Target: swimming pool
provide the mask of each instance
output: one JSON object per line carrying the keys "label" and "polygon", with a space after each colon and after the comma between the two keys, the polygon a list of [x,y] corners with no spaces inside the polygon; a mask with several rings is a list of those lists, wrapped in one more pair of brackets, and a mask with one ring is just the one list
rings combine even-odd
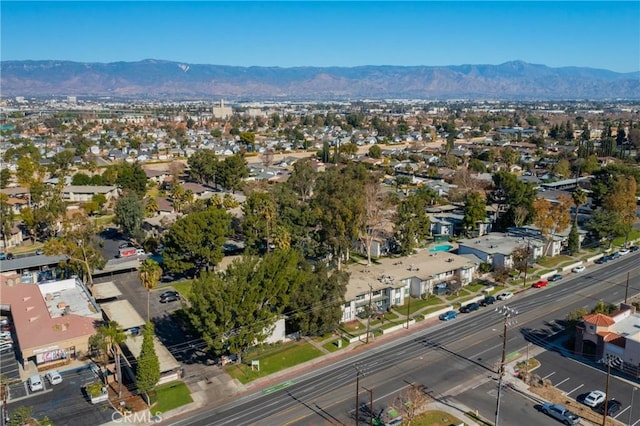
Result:
{"label": "swimming pool", "polygon": [[427,251],[431,252],[448,251],[453,248],[453,246],[448,244],[444,244],[442,245],[438,245],[431,248]]}

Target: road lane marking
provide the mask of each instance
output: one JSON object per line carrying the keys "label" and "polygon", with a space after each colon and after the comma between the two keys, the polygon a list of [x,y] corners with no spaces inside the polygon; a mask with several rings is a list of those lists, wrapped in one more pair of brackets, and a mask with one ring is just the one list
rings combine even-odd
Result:
{"label": "road lane marking", "polygon": [[560,385],[569,380],[571,378],[568,378],[564,379],[564,380],[560,382],[555,385],[556,388]]}
{"label": "road lane marking", "polygon": [[572,390],[564,394],[567,395],[568,395],[579,389],[585,385],[583,384],[582,384],[578,386]]}
{"label": "road lane marking", "polygon": [[620,411],[621,412],[617,414],[614,418],[615,419],[621,415],[626,411],[630,409],[630,406],[627,406],[626,408]]}
{"label": "road lane marking", "polygon": [[552,372],[546,376],[542,378],[544,380],[550,377],[555,374],[555,371]]}

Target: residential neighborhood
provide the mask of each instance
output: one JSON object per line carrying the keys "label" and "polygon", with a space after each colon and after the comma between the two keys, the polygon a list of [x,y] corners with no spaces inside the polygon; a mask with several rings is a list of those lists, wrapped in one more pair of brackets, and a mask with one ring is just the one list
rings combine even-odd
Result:
{"label": "residential neighborhood", "polygon": [[[0,244],[0,310],[8,330],[2,364],[16,366],[8,386],[19,390],[30,376],[91,366],[94,376],[85,386],[89,401],[137,411],[153,410],[147,394],[179,382],[188,402],[215,379],[221,393],[238,392],[263,378],[269,352],[306,345],[320,356],[349,351],[387,336],[479,311],[509,295],[543,290],[548,284],[563,285],[560,279],[635,252],[640,235],[637,225],[640,133],[640,105],[622,102],[471,102],[363,101],[326,103],[278,102],[245,104],[238,102],[131,103],[69,97],[60,99],[3,99],[0,186],[1,237]],[[615,369],[638,380],[640,365],[636,350],[639,302],[625,302],[614,309],[578,316],[572,347],[579,356],[616,357]]]}

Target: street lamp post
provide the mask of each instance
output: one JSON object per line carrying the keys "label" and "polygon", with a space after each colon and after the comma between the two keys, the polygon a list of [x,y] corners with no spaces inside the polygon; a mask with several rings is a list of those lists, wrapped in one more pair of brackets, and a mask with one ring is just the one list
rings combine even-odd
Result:
{"label": "street lamp post", "polygon": [[504,367],[506,356],[507,331],[509,326],[515,323],[511,318],[519,313],[514,309],[505,306],[501,308],[496,308],[496,310],[503,318],[503,338],[501,360],[498,371],[499,376],[498,379],[498,388],[496,405],[495,416],[495,426],[499,426],[499,418],[500,406],[502,391],[502,384],[504,373]]}

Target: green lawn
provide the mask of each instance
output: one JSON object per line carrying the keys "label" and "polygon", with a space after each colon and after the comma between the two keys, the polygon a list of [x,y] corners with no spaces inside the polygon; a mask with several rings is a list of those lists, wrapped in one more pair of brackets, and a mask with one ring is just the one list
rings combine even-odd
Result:
{"label": "green lawn", "polygon": [[[269,375],[289,367],[297,365],[320,356],[324,353],[307,342],[301,341],[283,345],[276,350],[261,355],[253,356],[249,355],[245,356],[244,361],[248,364],[238,364],[224,367],[228,374],[237,379],[244,384],[261,377]],[[250,363],[254,360],[260,360],[260,371],[251,370]]]}
{"label": "green lawn", "polygon": [[541,265],[546,268],[553,269],[559,265],[563,263],[571,263],[576,262],[576,259],[570,256],[564,255],[560,255],[552,257],[545,257],[537,259],[537,263]]}
{"label": "green lawn", "polygon": [[[171,288],[172,287],[180,293],[185,299],[189,299],[191,292],[192,280],[185,280],[183,281],[178,281],[174,283],[171,284]],[[164,292],[164,288],[160,287],[157,289]]]}
{"label": "green lawn", "polygon": [[339,328],[346,332],[353,335],[357,335],[363,333],[365,330],[366,326],[360,323],[358,320],[352,322],[341,324]]}
{"label": "green lawn", "polygon": [[460,291],[456,292],[455,292],[451,295],[446,297],[447,300],[450,301],[454,301],[464,297],[469,296],[470,293],[465,289],[460,289]]}
{"label": "green lawn", "polygon": [[188,388],[184,382],[172,382],[159,386],[156,390],[157,401],[150,410],[154,413],[158,412],[163,413],[190,403],[193,402]]}
{"label": "green lawn", "polygon": [[416,417],[411,423],[412,426],[442,426],[459,425],[463,422],[458,418],[453,416],[448,413],[443,411],[434,410],[432,411],[428,411],[423,414]]}
{"label": "green lawn", "polygon": [[441,299],[436,296],[431,296],[427,299],[419,299],[411,297],[410,303],[406,303],[403,305],[394,307],[394,310],[404,316],[408,315],[407,314],[408,308],[410,308],[409,314],[415,313],[417,311],[426,307],[431,306],[438,305],[443,303]]}
{"label": "green lawn", "polygon": [[[341,348],[338,348],[338,344],[337,342],[341,339],[336,339],[323,345],[323,348],[329,351],[329,352],[333,352],[338,350]],[[344,348],[348,346],[349,345],[349,341],[345,339],[342,339],[342,348]]]}

